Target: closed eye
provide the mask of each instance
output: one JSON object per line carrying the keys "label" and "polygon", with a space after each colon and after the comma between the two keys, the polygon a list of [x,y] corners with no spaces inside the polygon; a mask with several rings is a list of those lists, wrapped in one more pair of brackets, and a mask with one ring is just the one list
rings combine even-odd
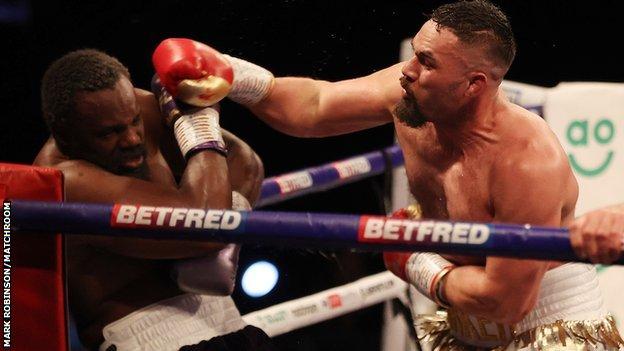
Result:
{"label": "closed eye", "polygon": [[416,52],[416,57],[417,57],[420,64],[428,68],[434,68],[436,67],[435,60],[429,55],[425,53],[421,52],[417,53]]}
{"label": "closed eye", "polygon": [[107,128],[105,129],[100,131],[95,135],[99,138],[106,138],[112,136],[116,131],[116,129],[114,128]]}
{"label": "closed eye", "polygon": [[133,119],[131,123],[134,126],[136,126],[140,124],[141,120],[140,116],[138,113]]}

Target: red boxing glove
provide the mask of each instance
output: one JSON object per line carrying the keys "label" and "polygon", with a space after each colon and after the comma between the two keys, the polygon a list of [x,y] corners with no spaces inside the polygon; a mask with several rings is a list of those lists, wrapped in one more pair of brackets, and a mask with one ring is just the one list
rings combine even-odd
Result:
{"label": "red boxing glove", "polygon": [[[453,264],[438,254],[425,252],[384,252],[384,262],[387,268],[397,276],[415,287],[418,291],[443,307],[449,307],[449,303],[442,298],[442,282],[445,275],[454,268]],[[416,204],[399,210],[392,214],[391,218],[402,219],[420,220],[422,216],[421,208]]]}
{"label": "red boxing glove", "polygon": [[[404,281],[408,281],[408,277],[406,276],[405,267],[408,260],[412,253],[413,252],[399,252],[389,251],[383,253],[383,257],[386,268]],[[417,219],[421,218],[420,207],[416,204],[406,208],[402,208],[394,212],[390,217],[396,219]]]}
{"label": "red boxing glove", "polygon": [[170,38],[161,42],[155,50],[152,57],[152,61],[156,71],[163,85],[172,96],[186,103],[196,106],[204,107],[213,105],[229,94],[233,81],[233,71],[229,62],[217,51],[204,44],[189,39],[179,38]]}
{"label": "red boxing glove", "polygon": [[409,258],[412,254],[412,252],[399,252],[389,251],[383,253],[383,257],[386,268],[390,271],[395,275],[405,281],[408,281],[408,277],[406,276],[405,267]]}

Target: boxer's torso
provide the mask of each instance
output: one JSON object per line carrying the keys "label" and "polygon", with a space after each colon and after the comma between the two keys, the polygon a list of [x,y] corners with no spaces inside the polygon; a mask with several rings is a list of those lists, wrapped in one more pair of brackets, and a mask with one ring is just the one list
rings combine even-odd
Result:
{"label": "boxer's torso", "polygon": [[[102,341],[102,327],[125,316],[130,313],[158,301],[181,294],[181,292],[170,276],[170,269],[167,260],[141,259],[119,255],[94,246],[92,236],[71,235],[66,237],[66,253],[69,303],[83,342],[89,347],[96,348]],[[159,149],[157,136],[160,120],[160,115],[153,96],[143,91],[138,91],[137,96],[145,125],[145,144],[147,151],[146,161],[150,172],[148,181],[156,183],[163,187],[178,188],[170,167]],[[72,171],[64,169],[67,159],[59,156],[59,152],[53,141],[48,141],[35,160],[35,165],[59,168],[63,171]],[[97,178],[92,182],[97,188]]]}
{"label": "boxer's torso", "polygon": [[[404,154],[406,172],[410,190],[421,206],[423,217],[430,218],[484,222],[494,222],[496,210],[493,206],[495,194],[490,191],[492,182],[496,181],[492,171],[496,162],[504,157],[508,157],[514,152],[518,152],[518,146],[510,144],[518,141],[508,137],[508,133],[522,133],[521,130],[535,128],[534,123],[524,120],[525,116],[512,115],[504,117],[515,120],[496,124],[491,134],[482,140],[475,140],[474,145],[461,151],[445,148],[432,123],[428,123],[417,129],[411,128],[396,120],[395,125],[398,139]],[[573,218],[574,199],[563,203],[561,224],[564,225]],[[485,258],[454,257],[456,262],[462,264],[485,264]],[[529,124],[524,127],[517,124]],[[518,131],[509,131],[513,127]]]}

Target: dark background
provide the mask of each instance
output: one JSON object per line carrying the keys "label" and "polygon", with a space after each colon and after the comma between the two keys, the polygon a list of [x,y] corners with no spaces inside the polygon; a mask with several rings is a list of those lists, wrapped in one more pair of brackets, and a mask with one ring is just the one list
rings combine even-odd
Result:
{"label": "dark background", "polygon": [[[414,35],[424,21],[423,15],[444,1],[317,1],[313,0],[249,1],[220,0],[208,1],[20,1],[0,0],[0,31],[3,48],[0,61],[2,121],[0,132],[0,162],[30,163],[47,137],[47,132],[40,116],[39,87],[41,76],[49,63],[70,50],[89,47],[104,50],[128,66],[136,86],[147,88],[152,72],[150,57],[155,46],[165,37],[187,37],[202,41],[226,53],[250,60],[272,70],[276,76],[295,75],[337,80],[365,75],[398,61],[400,40]],[[553,86],[562,81],[624,81],[622,45],[622,7],[618,1],[511,0],[496,1],[510,17],[518,45],[518,56],[506,78],[535,85]],[[273,131],[241,108],[229,102],[223,102],[222,125],[247,141],[263,159],[267,177],[385,147],[392,142],[393,128],[388,126],[346,136],[323,139],[296,139]],[[379,255],[341,251],[245,247],[242,258],[242,266],[259,257],[277,263],[282,275],[276,289],[266,297],[253,301],[237,290],[234,297],[243,313],[335,286],[383,270]],[[282,350],[337,350],[350,347],[362,350],[379,350],[380,317],[381,309],[376,307],[280,337],[275,340]],[[272,209],[350,213],[383,213],[382,198],[385,177],[379,176],[334,190],[275,205]]]}

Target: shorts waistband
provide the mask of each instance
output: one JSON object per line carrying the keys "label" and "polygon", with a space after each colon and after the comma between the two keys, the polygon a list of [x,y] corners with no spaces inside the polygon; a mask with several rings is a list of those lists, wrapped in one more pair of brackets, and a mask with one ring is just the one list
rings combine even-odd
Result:
{"label": "shorts waistband", "polygon": [[448,312],[448,320],[450,331],[453,337],[465,343],[479,347],[490,348],[506,345],[516,336],[545,325],[562,325],[560,321],[598,321],[605,320],[607,313],[604,305],[595,267],[591,265],[579,263],[568,263],[547,271],[541,282],[538,300],[535,306],[524,319],[515,325],[507,325],[498,323],[451,308]]}
{"label": "shorts waistband", "polygon": [[182,346],[195,344],[203,340],[208,340],[216,336],[230,333],[244,328],[245,323],[230,296],[214,296],[191,294],[184,294],[148,306],[132,313],[110,324],[103,328],[104,343],[100,346],[99,351],[105,351],[114,344],[116,351],[176,351]]}
{"label": "shorts waistband", "polygon": [[527,316],[515,326],[515,331],[519,334],[538,326],[553,323],[559,320],[597,320],[605,317],[607,313],[600,288],[596,270],[593,265],[578,263],[568,263],[546,272],[541,282],[538,300],[535,306]]}

